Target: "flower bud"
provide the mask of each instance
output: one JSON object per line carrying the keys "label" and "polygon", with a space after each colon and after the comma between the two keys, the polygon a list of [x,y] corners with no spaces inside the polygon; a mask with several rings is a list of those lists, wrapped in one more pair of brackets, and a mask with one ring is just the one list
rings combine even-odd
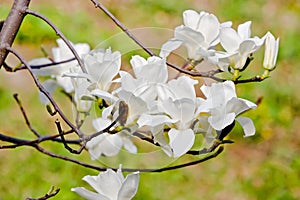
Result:
{"label": "flower bud", "polygon": [[278,37],[275,41],[275,37],[269,32],[268,32],[265,37],[265,49],[264,60],[263,65],[264,69],[271,71],[272,70],[275,68],[278,52],[279,44],[279,39]]}

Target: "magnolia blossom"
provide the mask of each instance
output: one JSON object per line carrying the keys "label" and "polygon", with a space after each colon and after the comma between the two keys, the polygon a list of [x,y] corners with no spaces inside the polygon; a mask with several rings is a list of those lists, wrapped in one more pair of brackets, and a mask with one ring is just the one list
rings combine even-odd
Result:
{"label": "magnolia blossom", "polygon": [[[163,45],[161,49],[160,56],[166,58],[170,53],[170,52],[178,48],[183,44],[187,49],[188,53],[188,57],[197,61],[212,55],[214,51],[210,49],[215,46],[219,41],[218,37],[220,32],[221,25],[215,15],[204,12],[197,13],[196,11],[192,10],[186,10],[183,14],[184,25],[179,26],[175,28],[174,37],[168,41]],[[229,22],[226,26],[231,24]]]}
{"label": "magnolia blossom", "polygon": [[237,31],[229,27],[224,27],[226,28],[221,29],[220,36],[220,42],[222,46],[226,51],[227,53],[219,52],[215,55],[218,57],[218,64],[220,68],[227,72],[226,67],[230,66],[234,69],[241,70],[245,66],[247,58],[251,55],[250,54],[258,50],[262,45],[265,39],[256,37],[250,38],[251,34],[250,25],[251,27],[251,21],[249,21],[239,25]]}
{"label": "magnolia blossom", "polygon": [[129,73],[124,71],[120,72],[121,80],[120,78],[121,84],[121,88],[122,90],[130,92],[136,96],[138,96],[149,104],[156,100],[159,96],[163,95],[162,92],[165,86],[165,84],[168,78],[168,74],[167,67],[165,59],[160,58],[155,56],[149,57],[147,60],[140,56],[136,55],[137,56],[133,56],[130,62],[134,72],[135,78],[132,77]]}
{"label": "magnolia blossom", "polygon": [[[130,93],[126,91],[119,91],[118,95],[121,102],[116,106],[118,102],[104,109],[101,116],[93,121],[93,125],[97,132],[102,131],[109,126],[115,121],[120,121],[118,123],[127,128],[114,134],[110,134],[105,132],[93,138],[87,142],[86,146],[89,152],[92,159],[94,160],[98,158],[103,155],[108,156],[113,156],[117,155],[123,146],[128,151],[131,153],[136,153],[137,149],[131,140],[132,138],[131,133],[136,130],[136,121],[140,116],[143,112],[144,114],[147,110],[147,105],[141,98],[137,97]],[[125,110],[126,113],[121,113],[120,110]],[[111,128],[116,128],[117,124]],[[115,106],[117,108],[114,110]]]}
{"label": "magnolia blossom", "polygon": [[[151,131],[154,137],[155,142],[158,142],[166,154],[174,157],[178,157],[186,153],[193,146],[195,137],[194,132],[190,127],[192,123],[196,116],[197,102],[194,85],[198,82],[188,77],[180,77],[179,79],[173,80],[166,84],[165,91],[165,98],[161,99],[157,112],[149,114],[145,113],[139,118],[138,123],[140,127],[145,126],[151,127]],[[169,142],[167,143],[164,136],[163,137],[165,124],[171,128],[168,132]]]}
{"label": "magnolia blossom", "polygon": [[[63,88],[67,93],[70,93],[74,91],[74,89],[71,78],[62,76],[66,73],[68,73],[71,71],[77,71],[81,70],[76,60],[65,63],[48,67],[44,67],[39,69],[33,69],[33,72],[38,75],[46,76],[50,76],[56,80],[57,84]],[[54,62],[58,62],[67,60],[75,57],[69,48],[62,39],[57,39],[56,41],[58,45],[58,47],[52,49],[53,59]],[[90,50],[90,48],[88,44],[82,43],[78,43],[80,44],[72,44],[75,50],[80,57],[82,57],[82,55],[87,54]],[[39,65],[53,63],[47,58],[40,58],[32,60],[28,63],[31,65]]]}
{"label": "magnolia blossom", "polygon": [[[216,130],[221,130],[233,123],[236,117],[240,114],[250,109],[256,108],[256,104],[244,99],[239,98],[236,96],[235,87],[234,83],[231,81],[227,81],[223,83],[214,83],[210,86],[202,85],[201,90],[207,99],[203,103],[201,106],[201,112],[207,112],[210,116],[208,117],[208,121],[212,127]],[[255,128],[251,119],[244,117],[238,117],[236,120],[240,123],[243,128],[245,136],[255,135]]]}
{"label": "magnolia blossom", "polygon": [[89,185],[93,187],[96,192],[90,191],[83,187],[72,188],[71,191],[75,192],[84,198],[88,200],[128,200],[132,199],[135,195],[137,191],[139,182],[139,172],[137,172],[127,175],[125,179],[120,168],[116,172],[111,169],[108,169],[104,172],[100,172],[98,176],[92,176],[88,175],[83,178]]}
{"label": "magnolia blossom", "polygon": [[96,88],[107,92],[112,83],[113,78],[118,74],[121,66],[121,55],[119,51],[112,52],[110,47],[109,48],[105,50],[103,49],[99,49],[92,51],[88,54],[84,56],[83,60],[87,71],[87,76],[91,82],[92,83],[96,84]]}
{"label": "magnolia blossom", "polygon": [[263,65],[266,70],[270,70],[270,71],[274,69],[275,67],[278,53],[279,45],[279,39],[278,37],[275,41],[275,37],[269,32],[266,34],[265,45],[265,49],[264,60]]}

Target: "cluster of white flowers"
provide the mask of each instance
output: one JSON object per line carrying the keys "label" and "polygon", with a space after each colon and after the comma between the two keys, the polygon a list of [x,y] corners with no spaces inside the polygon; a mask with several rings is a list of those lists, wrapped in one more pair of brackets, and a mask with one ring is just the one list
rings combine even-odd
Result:
{"label": "cluster of white flowers", "polygon": [[[134,133],[141,130],[157,143],[169,157],[179,157],[187,153],[194,146],[196,134],[202,134],[206,137],[218,138],[218,133],[236,121],[242,126],[245,136],[255,135],[255,128],[251,119],[239,115],[248,110],[256,108],[255,104],[247,100],[237,97],[234,82],[229,80],[208,85],[196,86],[199,82],[186,75],[179,76],[177,79],[169,80],[168,71],[166,61],[171,52],[182,46],[186,47],[189,61],[193,65],[205,60],[211,63],[224,72],[240,71],[244,69],[250,56],[262,46],[265,45],[265,57],[263,66],[267,72],[274,69],[277,57],[279,39],[275,40],[274,36],[269,32],[263,37],[251,37],[250,21],[239,25],[237,31],[232,28],[232,22],[220,23],[215,15],[204,12],[198,13],[192,10],[188,10],[183,13],[184,24],[175,28],[174,37],[163,44],[159,56],[153,56],[146,59],[138,55],[133,56],[130,61],[134,73],[125,72],[121,70],[121,53],[110,49],[99,49],[90,51],[88,44],[77,44],[73,45],[75,49],[82,59],[87,73],[82,72],[76,61],[49,67],[33,70],[38,75],[52,76],[42,84],[51,94],[56,86],[60,86],[68,93],[72,94],[78,112],[89,112],[93,104],[99,105],[101,114],[93,119],[92,124],[95,130],[100,133],[87,142],[86,146],[93,160],[103,156],[112,156],[117,155],[122,147],[133,154],[138,151],[132,140]],[[121,185],[131,181],[129,176],[125,181],[119,170],[115,176],[113,171],[109,170],[104,174],[94,177],[88,176],[83,179],[95,188],[98,194],[92,193],[77,187],[73,190],[88,199],[130,199],[135,190],[131,188],[132,192],[130,198],[120,198],[125,194]],[[58,47],[53,49],[53,60],[57,62],[72,58],[72,54],[62,40],[57,39]],[[97,183],[105,180],[109,176],[114,176],[113,184],[118,184],[118,192],[103,194],[107,190],[114,188],[107,185],[103,188]],[[34,65],[50,63],[49,59],[43,58],[33,60],[30,64]],[[214,48],[219,44],[226,51],[219,51]],[[201,91],[205,97],[196,96],[197,90]],[[42,102],[48,103],[47,99],[41,95]]]}

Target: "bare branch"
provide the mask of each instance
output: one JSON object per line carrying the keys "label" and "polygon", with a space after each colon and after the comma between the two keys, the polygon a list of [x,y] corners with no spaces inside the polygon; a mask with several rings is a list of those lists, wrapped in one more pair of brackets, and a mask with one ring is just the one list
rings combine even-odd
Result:
{"label": "bare branch", "polygon": [[[148,48],[131,33],[126,26],[121,23],[105,6],[96,0],[91,0],[95,7],[100,9],[117,25],[121,30],[127,34],[129,38],[130,38],[137,44],[146,52],[151,56],[157,56],[155,53]],[[226,80],[224,80],[214,76],[214,75],[223,71],[219,70],[214,70],[206,72],[196,72],[188,70],[185,69],[171,63],[167,62],[167,65],[180,72],[192,76],[204,77],[212,79],[221,82]]]}
{"label": "bare branch", "polygon": [[[50,199],[50,198],[55,196],[59,193],[60,189],[59,188],[53,191],[51,191],[47,193],[42,197],[38,198],[26,198],[26,200],[43,200]],[[53,190],[52,187],[51,190]]]}
{"label": "bare branch", "polygon": [[45,22],[55,31],[58,36],[62,38],[62,39],[66,44],[72,52],[78,62],[79,65],[84,73],[88,73],[87,72],[84,66],[83,62],[76,51],[73,46],[70,42],[58,28],[57,26],[52,23],[49,19],[42,15],[36,12],[29,9],[28,10],[27,8],[26,13],[41,19]]}
{"label": "bare branch", "polygon": [[33,73],[30,67],[25,59],[16,51],[10,47],[7,47],[7,50],[17,57],[20,61],[22,63],[26,66],[30,74],[39,90],[48,98],[55,110],[56,111],[57,111],[66,124],[71,128],[81,137],[83,137],[84,136],[82,132],[71,122],[70,121],[65,115],[54,100],[51,96],[38,80],[36,76]]}
{"label": "bare branch", "polygon": [[33,134],[37,136],[38,137],[40,137],[40,134],[32,127],[30,122],[26,114],[26,112],[21,103],[21,102],[18,97],[18,94],[14,94],[13,96],[17,103],[21,111],[24,118],[26,124]]}
{"label": "bare branch", "polygon": [[63,131],[60,123],[57,119],[55,122],[55,123],[57,127],[59,134],[61,138],[62,143],[63,143],[65,148],[71,153],[76,154],[80,154],[84,148],[85,147],[85,143],[84,142],[78,150],[76,150],[72,149],[67,143],[64,136],[64,131]]}
{"label": "bare branch", "polygon": [[15,0],[8,16],[4,22],[2,27],[0,31],[0,69],[3,64],[6,58],[8,53],[6,47],[11,47],[14,41],[15,37],[24,18],[26,14],[26,9],[27,9],[30,2],[30,0]]}
{"label": "bare branch", "polygon": [[[31,65],[29,66],[33,69],[39,69],[52,66],[58,65],[70,62],[76,60],[75,56],[74,58],[72,58],[58,62],[53,62],[45,64],[37,65]],[[22,70],[24,69],[28,69],[24,66],[25,65],[21,66],[15,69],[14,71]]]}

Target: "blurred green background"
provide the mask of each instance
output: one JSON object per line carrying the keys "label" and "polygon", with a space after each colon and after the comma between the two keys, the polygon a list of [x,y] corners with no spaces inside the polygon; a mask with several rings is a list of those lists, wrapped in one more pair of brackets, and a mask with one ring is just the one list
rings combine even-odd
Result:
{"label": "blurred green background", "polygon": [[[300,2],[296,0],[255,0],[251,1],[237,0],[172,0],[106,0],[101,2],[130,29],[149,27],[155,27],[172,29],[182,23],[182,11],[189,9],[214,13],[222,23],[229,20],[233,21],[233,27],[248,20],[252,21],[252,34],[261,36],[270,30],[276,37],[280,37],[280,48],[277,69],[271,74],[271,78],[259,83],[250,83],[237,86],[239,96],[254,101],[263,96],[263,101],[256,110],[246,114],[253,118],[257,129],[256,136],[249,138],[244,138],[238,126],[231,135],[231,139],[235,139],[235,144],[229,145],[219,157],[200,165],[163,173],[141,174],[141,180],[138,192],[135,199],[177,199],[212,199],[223,200],[280,199],[285,200],[300,199],[300,135],[299,120],[300,98],[299,94],[300,76],[300,66],[298,62],[300,51],[299,39],[300,35]],[[37,197],[42,196],[53,186],[62,189],[60,193],[52,199],[81,199],[69,190],[73,187],[88,185],[80,179],[86,175],[97,175],[96,171],[91,170],[43,155],[28,147],[21,147],[13,150],[0,150],[0,199],[5,200],[24,199],[28,197]],[[91,2],[72,0],[61,1],[55,0],[50,1],[40,0],[31,2],[31,8],[43,14],[53,21],[73,43],[86,42],[95,47],[100,43],[109,39],[116,50],[124,45],[131,45],[124,41],[109,37],[120,34],[120,30],[99,10],[95,9]],[[33,139],[32,135],[26,127],[20,112],[12,97],[13,93],[18,93],[34,127],[42,133],[49,134],[55,131],[54,118],[49,117],[37,98],[37,91],[29,75],[24,71],[16,73],[7,73],[2,69],[0,75],[0,132],[27,139]],[[56,36],[46,24],[33,17],[27,16],[18,35],[14,46],[27,60],[43,56],[40,50],[41,43],[48,52],[55,44]],[[251,65],[251,70],[245,77],[262,73],[261,67],[263,50],[254,55],[255,59]],[[140,40],[150,44],[163,41],[160,35],[148,35],[143,30],[140,35]],[[4,19],[13,1],[2,0],[0,4],[0,19]],[[49,144],[44,147],[67,156],[68,154],[61,144]],[[71,113],[71,109],[58,92],[56,95],[65,111]],[[78,156],[72,155],[72,157],[91,162],[87,153]],[[15,64],[16,60],[9,56],[9,63]]]}

